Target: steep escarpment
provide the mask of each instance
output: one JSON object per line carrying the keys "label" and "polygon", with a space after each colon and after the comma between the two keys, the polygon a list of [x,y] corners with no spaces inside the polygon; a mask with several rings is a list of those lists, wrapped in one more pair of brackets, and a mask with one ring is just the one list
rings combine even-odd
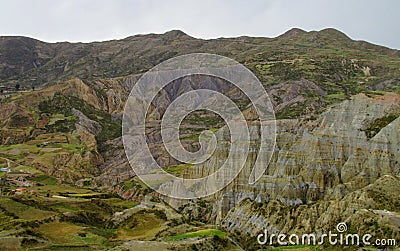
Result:
{"label": "steep escarpment", "polygon": [[100,174],[99,166],[104,162],[99,149],[100,143],[120,136],[121,128],[118,115],[123,108],[123,101],[126,96],[126,90],[120,86],[121,80],[104,80],[102,86],[100,81],[96,81],[96,89],[92,83],[76,79],[64,83],[60,83],[35,92],[19,93],[9,98],[4,102],[0,104],[1,110],[0,138],[2,146],[0,150],[1,156],[9,162],[21,167],[26,166],[38,172],[42,172],[57,178],[61,182],[74,183],[79,180],[92,178]]}
{"label": "steep escarpment", "polygon": [[[345,222],[348,227],[347,233],[370,234],[375,238],[399,238],[399,208],[400,198],[398,192],[400,172],[399,158],[400,120],[399,116],[400,102],[399,95],[392,93],[380,93],[374,96],[361,94],[328,109],[315,120],[277,120],[277,137],[275,150],[270,162],[265,162],[266,170],[261,179],[254,184],[249,184],[250,167],[254,164],[255,156],[264,153],[256,151],[251,152],[242,171],[236,179],[225,188],[213,196],[192,202],[165,198],[169,203],[177,208],[186,218],[205,222],[217,222],[248,250],[263,248],[257,244],[256,236],[266,230],[270,234],[296,234],[313,233],[317,236],[334,230],[338,222]],[[187,167],[181,171],[183,177],[190,178],[211,175],[226,160],[228,148],[221,141],[214,154],[206,163]],[[251,125],[252,138],[251,147],[257,147],[260,127],[256,125]],[[395,118],[379,124],[377,128],[376,120],[384,121],[388,114],[392,114]],[[226,127],[216,133],[220,141],[226,132]],[[374,137],[369,137],[367,131],[373,125],[375,132]]]}
{"label": "steep escarpment", "polygon": [[[119,114],[123,111],[124,105],[132,84],[131,81],[125,81],[125,78],[111,79],[101,79],[90,81],[84,80],[77,78],[73,78],[67,81],[61,82],[33,92],[24,93],[24,99],[22,100],[20,94],[13,98],[17,104],[19,103],[27,107],[34,107],[39,105],[43,100],[50,99],[56,94],[61,94],[65,96],[71,96],[82,100],[96,109],[101,110],[110,114]],[[133,76],[131,79],[136,80]]]}
{"label": "steep escarpment", "polygon": [[257,235],[267,230],[269,235],[283,233],[288,234],[296,234],[300,236],[305,233],[319,236],[323,233],[334,232],[337,224],[341,222],[345,222],[348,228],[346,233],[356,233],[361,236],[364,234],[371,234],[374,238],[388,238],[399,239],[399,223],[400,215],[398,211],[399,201],[399,196],[397,190],[400,184],[399,176],[384,175],[371,184],[359,190],[351,192],[342,198],[335,200],[324,200],[304,205],[294,206],[286,206],[276,200],[272,200],[268,202],[256,202],[249,199],[244,200],[236,207],[229,212],[222,222],[223,227],[243,240],[242,244],[249,250],[263,248],[257,244],[256,239]]}
{"label": "steep escarpment", "polygon": [[[363,94],[358,95],[322,113],[316,121],[286,120],[277,121],[277,137],[275,149],[269,165],[266,161],[266,170],[263,176],[256,184],[249,185],[250,168],[254,163],[256,154],[264,154],[257,151],[250,152],[246,165],[235,181],[219,193],[217,210],[220,214],[215,215],[217,221],[223,219],[228,211],[234,208],[245,198],[264,203],[271,201],[278,201],[284,206],[307,204],[328,200],[339,200],[351,193],[371,184],[384,175],[396,176],[400,174],[399,157],[399,132],[400,120],[397,118],[380,129],[374,137],[368,138],[364,130],[372,123],[383,114],[398,114],[400,107],[399,98],[397,94],[388,93],[371,99]],[[197,177],[200,173],[204,176],[211,174],[217,170],[216,164],[222,164],[228,154],[226,149],[218,147],[215,155],[204,164],[192,166],[184,170],[183,176],[188,178]],[[252,130],[254,139],[259,135],[259,127],[254,125]],[[175,201],[178,206],[180,201]]]}
{"label": "steep escarpment", "polygon": [[[314,120],[288,119],[277,120],[277,145],[271,161],[263,178],[254,186],[248,186],[249,167],[253,164],[258,151],[251,152],[244,170],[237,180],[221,193],[223,197],[215,211],[219,219],[244,198],[251,198],[257,201],[277,200],[287,205],[302,204],[330,198],[339,198],[372,182],[384,174],[396,174],[398,167],[396,145],[398,141],[397,129],[398,98],[396,94],[371,93],[357,95],[331,108]],[[15,97],[13,102],[5,103],[3,128],[4,142],[26,142],[47,132],[55,133],[61,130],[71,134],[75,130],[85,132],[80,140],[96,152],[102,154],[101,158],[84,153],[82,159],[74,157],[56,157],[61,162],[53,166],[62,166],[79,162],[86,158],[93,165],[87,168],[94,175],[93,186],[114,190],[128,199],[142,194],[133,184],[139,180],[132,180],[135,176],[126,159],[120,135],[119,119],[129,90],[138,77],[125,80],[121,79],[90,81],[75,79],[49,87],[39,91],[24,94],[23,98]],[[200,88],[212,88],[229,96],[238,103],[239,107],[246,113],[246,101],[245,96],[223,81],[201,76],[191,76],[176,81],[160,94],[149,114],[149,121],[159,121],[166,107],[181,93]],[[269,93],[279,110],[313,101],[317,108],[324,101],[316,99],[327,95],[326,91],[311,81],[302,80],[285,82],[270,88]],[[196,149],[198,131],[206,129],[217,130],[220,125],[213,115],[201,115],[184,121],[185,132],[182,142],[189,149]],[[216,155],[208,162],[203,165],[183,169],[183,176],[188,177],[204,176],[215,171],[219,167],[214,163],[222,163],[227,156],[228,147],[222,143]],[[157,124],[147,132],[153,155],[166,167],[180,164],[159,148],[162,144]],[[260,126],[256,123],[250,124],[253,140],[251,144],[256,148],[259,143]],[[16,115],[26,117],[19,125],[11,121]],[[394,118],[388,123],[376,123],[385,119],[389,115]],[[37,106],[40,113],[29,111],[26,107]],[[195,121],[207,119],[207,124],[202,125]],[[7,132],[18,133],[18,136],[7,136]],[[78,174],[73,180],[85,177]],[[223,128],[221,134],[228,133]],[[64,169],[60,169],[60,176]]]}
{"label": "steep escarpment", "polygon": [[[286,205],[295,205],[315,202],[322,199],[337,199],[370,183],[385,174],[397,175],[398,171],[398,152],[396,152],[398,120],[394,119],[380,128],[375,128],[375,137],[368,137],[368,132],[375,121],[380,120],[388,114],[398,114],[399,108],[398,95],[389,93],[384,94],[376,93],[367,95],[361,94],[330,108],[314,120],[285,119],[277,121],[277,145],[271,161],[263,178],[254,187],[248,184],[249,169],[258,153],[257,151],[250,153],[246,167],[243,173],[219,195],[217,206],[214,210],[214,217],[220,221],[229,210],[235,207],[243,198],[250,198],[260,202],[272,200],[277,200]],[[139,198],[146,189],[143,185],[138,187],[132,184],[139,183],[126,159],[121,139],[116,139],[104,142],[102,152],[105,162],[101,166],[102,174],[93,180],[94,186],[110,189],[127,198]],[[183,168],[182,175],[190,178],[204,176],[215,171],[219,167],[214,163],[222,163],[227,156],[228,149],[222,143],[216,155],[206,164],[189,168]],[[284,93],[275,89],[281,87],[287,90],[287,101],[295,98],[306,90],[313,92],[317,95],[324,95],[324,91],[314,84],[305,80],[297,84],[286,83],[271,89],[270,94]],[[162,145],[159,131],[152,129],[149,135],[152,143],[153,155],[167,166],[178,164],[167,153],[157,150]],[[176,94],[196,87],[190,86],[191,80],[187,80],[179,82],[160,95],[160,100],[167,102],[159,104],[168,105]],[[163,115],[162,107],[156,105],[150,113],[151,120],[156,121]],[[251,130],[254,139],[252,143],[256,148],[259,142],[260,127],[255,123]],[[196,137],[182,138],[184,144],[196,144]],[[182,203],[167,199],[170,203],[179,207]],[[231,91],[226,89],[227,94]]]}

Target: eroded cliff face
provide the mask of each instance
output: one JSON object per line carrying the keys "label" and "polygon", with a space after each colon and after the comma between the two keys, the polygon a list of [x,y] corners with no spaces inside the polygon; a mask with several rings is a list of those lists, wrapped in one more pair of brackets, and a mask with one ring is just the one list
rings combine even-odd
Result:
{"label": "eroded cliff face", "polygon": [[[254,236],[264,227],[273,232],[285,231],[289,232],[322,231],[331,228],[340,221],[346,221],[366,231],[368,226],[355,219],[362,217],[383,227],[392,233],[398,232],[398,226],[390,221],[398,219],[399,195],[395,192],[399,185],[400,161],[400,95],[393,93],[376,93],[368,96],[359,94],[328,109],[314,119],[280,119],[276,121],[276,145],[269,163],[266,152],[259,149],[261,130],[268,130],[255,121],[248,122],[251,136],[250,151],[243,170],[233,182],[216,194],[205,199],[190,201],[162,198],[181,213],[188,220],[199,220],[209,223],[217,223],[228,231],[254,243]],[[20,164],[27,164],[56,177],[61,181],[71,183],[91,177],[91,187],[114,192],[127,199],[142,201],[148,196],[158,196],[137,178],[126,158],[121,138],[111,138],[99,143],[98,137],[111,122],[118,123],[129,91],[136,80],[103,80],[97,83],[74,79],[67,83],[61,83],[36,92],[28,93],[1,104],[2,110],[0,114],[2,143],[10,146],[0,152],[8,156],[14,154],[23,155],[24,159]],[[188,79],[179,82],[162,92],[150,110],[148,136],[153,155],[165,167],[178,164],[160,148],[161,140],[158,123],[163,114],[163,106],[168,106],[179,93],[199,88],[194,84],[198,79]],[[229,131],[224,127],[216,132],[219,143],[213,156],[203,164],[191,166],[183,170],[181,176],[188,178],[204,177],[216,171],[227,158],[229,151]],[[302,104],[306,101],[299,96],[304,88],[318,95],[325,95],[324,91],[307,81],[291,83],[296,86],[293,91],[288,83],[273,87],[270,94],[280,94],[279,88],[288,89],[283,99],[275,104],[283,109],[295,103]],[[29,109],[55,97],[55,92],[64,97],[73,97],[90,105],[90,109],[76,105],[68,110],[72,115]],[[265,165],[266,171],[260,180],[254,184],[249,184],[251,169],[257,156],[264,158],[261,164]],[[243,100],[243,95],[235,90],[223,87],[225,83],[216,81],[208,85],[234,99]],[[199,142],[182,138],[183,145],[188,149],[195,150]],[[247,109],[245,102],[243,114],[252,121],[255,117],[254,111]],[[12,145],[22,142],[31,147],[15,152]],[[190,135],[190,127],[184,123],[185,136]],[[195,129],[207,129],[196,120]],[[87,113],[93,112],[102,116],[99,120]],[[104,116],[110,114],[111,118],[104,123]],[[58,132],[67,128],[65,132]]]}
{"label": "eroded cliff face", "polygon": [[56,177],[59,181],[73,184],[80,179],[89,179],[100,175],[100,167],[104,161],[98,148],[101,135],[109,132],[111,128],[119,128],[118,120],[122,111],[127,94],[123,79],[88,81],[83,81],[79,79],[72,80],[54,85],[34,92],[19,93],[12,96],[0,104],[0,142],[3,147],[0,150],[1,156],[17,165],[30,166],[47,174]]}
{"label": "eroded cliff face", "polygon": [[[328,109],[314,120],[283,119],[277,121],[277,137],[275,149],[269,165],[265,159],[266,172],[256,184],[249,185],[250,168],[259,154],[260,126],[256,123],[250,123],[251,141],[251,150],[244,169],[235,180],[219,193],[206,199],[213,202],[206,211],[212,216],[206,217],[208,222],[226,222],[225,218],[246,198],[261,203],[276,201],[285,206],[304,205],[321,201],[341,200],[349,194],[371,184],[384,175],[399,176],[399,122],[398,115],[400,111],[399,95],[391,93],[369,97],[363,94],[357,95]],[[102,174],[93,180],[96,187],[103,187],[114,190],[123,197],[138,200],[144,196],[143,191],[149,192],[142,186],[127,186],[122,183],[127,180],[137,184],[137,178],[126,160],[121,139],[107,142],[103,154],[105,161],[101,168]],[[222,136],[230,133],[223,127],[218,133],[220,141],[216,152],[209,161],[201,165],[193,166],[184,170],[183,176],[188,178],[203,177],[216,171],[228,156],[229,146]],[[180,208],[187,214],[199,211],[196,215],[204,219],[203,210],[198,210],[194,204],[179,200],[163,198],[175,208]],[[176,164],[162,152],[153,151],[153,155],[166,165]],[[173,98],[167,91],[160,95],[160,104],[168,105]],[[154,130],[149,136],[156,150],[161,136]],[[151,115],[153,122],[163,115],[160,107],[154,106]],[[397,118],[385,124],[388,114],[391,114]],[[305,82],[306,88],[313,87],[312,83]],[[183,91],[178,87],[170,93]],[[381,120],[380,127],[373,126]],[[316,92],[322,91],[317,88]]]}
{"label": "eroded cliff face", "polygon": [[[351,205],[339,204],[344,200],[351,201],[356,198],[348,199],[350,195],[357,193],[382,177],[391,177],[397,185],[400,172],[399,160],[400,120],[398,116],[400,110],[399,95],[390,93],[372,98],[360,94],[329,109],[321,115],[316,121],[277,120],[277,135],[276,146],[270,162],[266,167],[266,172],[260,180],[253,185],[249,185],[250,168],[258,154],[264,154],[256,151],[251,151],[244,168],[237,178],[231,184],[208,200],[215,201],[212,211],[216,222],[222,222],[229,230],[231,224],[235,225],[234,230],[245,231],[243,223],[254,219],[253,211],[235,218],[239,221],[236,225],[230,221],[244,199],[265,204],[278,204],[283,208],[289,208],[298,205],[305,205],[317,203],[324,204],[334,200],[338,208],[356,210],[369,207],[362,205],[355,208]],[[185,170],[184,177],[188,178],[208,175],[214,172],[228,154],[225,148],[226,144],[220,144],[215,154],[204,164],[191,167]],[[252,147],[256,145],[260,127],[253,124],[250,128],[252,135]],[[374,127],[375,135],[369,139],[366,134],[377,121],[381,121],[381,128]],[[173,205],[178,207],[188,202],[177,200],[166,199]],[[309,213],[318,216],[328,208],[314,210],[310,208]],[[397,118],[392,121],[386,119],[388,114],[396,114]],[[392,199],[398,204],[400,198],[396,194]],[[264,224],[268,219],[268,215],[258,221]],[[281,226],[275,226],[276,230],[281,230]],[[225,132],[218,132],[219,137]]]}
{"label": "eroded cliff face", "polygon": [[397,148],[399,144],[399,118],[385,126],[371,139],[367,139],[365,131],[373,122],[387,114],[398,114],[400,106],[398,96],[390,94],[384,97],[368,98],[363,93],[330,109],[322,114],[317,121],[305,122],[297,122],[293,121],[278,123],[278,137],[274,155],[260,184],[257,189],[261,200],[266,199],[276,199],[287,205],[299,204],[311,202],[321,199],[329,199],[340,198],[349,191],[353,191],[371,183],[382,175],[398,175],[400,166],[396,162],[399,158],[399,152]]}
{"label": "eroded cliff face", "polygon": [[398,176],[384,175],[369,185],[363,188],[349,193],[340,199],[332,200],[321,200],[317,202],[298,206],[286,206],[276,200],[272,200],[267,203],[261,203],[246,199],[242,201],[234,208],[230,210],[221,223],[224,228],[235,235],[243,241],[240,243],[247,247],[248,250],[262,248],[257,245],[256,237],[266,229],[269,235],[283,233],[288,235],[293,234],[313,234],[319,236],[330,231],[335,232],[336,225],[341,222],[346,222],[348,228],[346,233],[356,233],[360,236],[366,234],[370,234],[375,238],[390,238],[399,239],[400,217],[397,211],[399,207],[399,199],[398,190],[400,187],[400,181]]}

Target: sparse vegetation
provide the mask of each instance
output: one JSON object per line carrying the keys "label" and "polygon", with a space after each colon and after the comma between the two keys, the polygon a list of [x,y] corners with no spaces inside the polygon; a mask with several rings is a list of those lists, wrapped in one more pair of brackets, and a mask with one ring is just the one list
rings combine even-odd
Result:
{"label": "sparse vegetation", "polygon": [[170,237],[169,236],[168,241],[179,241],[184,239],[193,238],[197,238],[210,237],[217,236],[221,238],[224,238],[226,233],[220,230],[212,229],[204,229],[206,230],[201,230],[193,232],[181,234],[176,236]]}
{"label": "sparse vegetation", "polygon": [[54,124],[49,126],[49,130],[62,131],[70,131],[74,129],[73,125],[76,121],[76,117],[72,113],[72,108],[75,108],[79,110],[83,113],[89,118],[96,121],[101,125],[102,129],[101,133],[96,138],[101,142],[121,136],[121,126],[120,122],[114,121],[111,119],[111,115],[103,111],[98,110],[84,101],[80,99],[73,96],[66,96],[57,92],[52,99],[44,101],[39,104],[39,110],[44,113],[53,114],[62,114],[67,118],[63,120],[57,120]]}
{"label": "sparse vegetation", "polygon": [[170,166],[166,168],[164,168],[165,171],[173,175],[178,177],[182,177],[183,173],[186,169],[191,167],[192,166],[194,165],[190,164],[184,163],[186,164],[181,164],[173,166]]}
{"label": "sparse vegetation", "polygon": [[365,132],[368,139],[370,139],[380,132],[382,128],[383,128],[389,124],[393,121],[400,116],[399,112],[394,114],[388,114],[382,117],[375,120],[370,124],[368,128],[364,129],[364,133]]}

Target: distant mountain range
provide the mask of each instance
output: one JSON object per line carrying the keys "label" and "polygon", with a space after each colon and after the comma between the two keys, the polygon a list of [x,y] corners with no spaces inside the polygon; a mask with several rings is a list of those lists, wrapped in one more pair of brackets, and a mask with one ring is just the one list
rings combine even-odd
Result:
{"label": "distant mountain range", "polygon": [[[318,31],[306,32],[298,28],[294,28],[275,38],[252,37],[222,38],[206,40],[194,38],[177,29],[161,34],[136,35],[119,40],[87,43],[71,43],[67,42],[49,43],[26,37],[14,36],[8,36],[0,37],[0,84],[6,85],[19,83],[22,87],[41,86],[77,77],[82,79],[111,78],[143,73],[160,62],[175,56],[189,53],[200,52],[214,53],[230,57],[244,64],[256,73],[264,83],[268,83],[280,80],[298,79],[302,78],[324,80],[327,68],[324,64],[339,63],[336,67],[340,76],[334,78],[342,80],[345,74],[353,74],[339,64],[343,59],[356,60],[358,66],[368,66],[376,77],[388,77],[399,76],[400,51],[391,49],[361,41],[353,41],[343,33],[331,28]],[[272,79],[264,75],[273,75]]]}

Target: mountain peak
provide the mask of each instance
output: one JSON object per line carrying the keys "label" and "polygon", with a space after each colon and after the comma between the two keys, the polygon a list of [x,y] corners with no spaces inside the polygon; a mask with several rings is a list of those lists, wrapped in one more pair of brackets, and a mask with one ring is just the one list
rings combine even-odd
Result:
{"label": "mountain peak", "polygon": [[330,36],[342,37],[343,38],[350,39],[346,34],[334,28],[326,28],[321,30],[317,33],[324,34]]}
{"label": "mountain peak", "polygon": [[184,32],[180,30],[171,30],[166,32],[162,35],[165,35],[169,37],[180,37],[184,36],[191,37]]}
{"label": "mountain peak", "polygon": [[307,32],[299,28],[293,28],[289,30],[277,37],[280,37],[278,38],[287,37],[295,37],[301,34],[307,33]]}

